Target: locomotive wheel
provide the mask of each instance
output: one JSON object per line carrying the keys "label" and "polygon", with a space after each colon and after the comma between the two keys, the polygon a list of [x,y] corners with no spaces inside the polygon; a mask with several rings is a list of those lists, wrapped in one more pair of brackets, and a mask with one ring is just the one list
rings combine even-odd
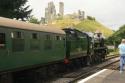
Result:
{"label": "locomotive wheel", "polygon": [[93,56],[93,63],[96,63],[97,65],[98,61],[98,56],[99,55],[95,54]]}
{"label": "locomotive wheel", "polygon": [[94,56],[90,54],[89,56],[88,54],[87,61],[87,65],[93,65],[93,57],[91,56]]}
{"label": "locomotive wheel", "polygon": [[93,49],[91,52],[90,59],[91,57],[90,61],[93,66],[96,62],[97,64],[97,57]]}
{"label": "locomotive wheel", "polygon": [[13,83],[13,78],[12,73],[4,73],[0,75],[0,83]]}
{"label": "locomotive wheel", "polygon": [[102,56],[100,54],[96,54],[96,57],[97,61],[96,62],[97,64],[102,62]]}

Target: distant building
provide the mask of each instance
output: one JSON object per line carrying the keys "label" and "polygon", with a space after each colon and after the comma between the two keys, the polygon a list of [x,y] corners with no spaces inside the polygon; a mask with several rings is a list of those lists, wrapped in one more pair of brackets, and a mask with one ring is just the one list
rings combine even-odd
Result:
{"label": "distant building", "polygon": [[82,20],[86,19],[85,18],[85,14],[84,11],[78,10],[77,14],[76,12],[75,12],[71,14],[70,14],[65,15],[71,19]]}
{"label": "distant building", "polygon": [[84,20],[85,16],[85,12],[80,10],[78,10],[78,16],[79,20]]}
{"label": "distant building", "polygon": [[49,2],[48,5],[47,9],[46,7],[45,10],[45,18],[47,23],[51,23],[52,21],[56,19],[56,11],[55,6],[53,2]]}
{"label": "distant building", "polygon": [[45,8],[45,21],[47,24],[49,16],[48,12],[48,8]]}
{"label": "distant building", "polygon": [[63,2],[59,2],[59,13],[62,18],[64,14],[64,3]]}
{"label": "distant building", "polygon": [[[51,3],[50,1],[45,9],[45,19],[41,19],[43,20],[43,24],[44,22],[48,24],[48,23],[51,24],[55,21],[54,20],[58,19],[59,20],[63,19],[64,17],[64,3],[63,2],[59,2],[59,12],[60,13],[56,14],[56,9],[54,4],[51,0]],[[69,18],[79,20],[84,20],[85,18],[85,12],[80,10],[79,9],[77,13],[70,14],[65,16],[67,16]]]}

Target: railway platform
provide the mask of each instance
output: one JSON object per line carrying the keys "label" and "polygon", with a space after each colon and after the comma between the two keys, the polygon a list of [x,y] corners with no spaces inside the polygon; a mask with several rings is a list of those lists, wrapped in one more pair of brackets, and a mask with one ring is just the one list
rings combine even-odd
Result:
{"label": "railway platform", "polygon": [[104,69],[100,71],[84,79],[82,79],[76,83],[125,83],[125,71],[124,71],[121,73],[117,70]]}

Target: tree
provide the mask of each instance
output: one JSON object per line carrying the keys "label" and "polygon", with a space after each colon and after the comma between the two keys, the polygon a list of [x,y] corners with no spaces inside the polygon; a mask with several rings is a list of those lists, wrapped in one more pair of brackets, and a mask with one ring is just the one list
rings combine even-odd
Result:
{"label": "tree", "polygon": [[116,45],[118,45],[124,37],[124,40],[125,38],[125,36],[124,36],[125,32],[125,25],[124,25],[120,27],[118,31],[115,32],[112,36],[108,38],[108,43],[109,41],[112,45],[115,40]]}
{"label": "tree", "polygon": [[40,20],[39,22],[38,19],[33,16],[31,16],[28,21],[31,23],[40,24]]}
{"label": "tree", "polygon": [[26,4],[27,0],[0,0],[0,16],[6,17],[9,18],[16,18],[17,20],[20,19],[24,21],[24,20],[29,18],[30,14],[32,11],[32,9],[29,9],[29,5],[27,6],[24,5]]}

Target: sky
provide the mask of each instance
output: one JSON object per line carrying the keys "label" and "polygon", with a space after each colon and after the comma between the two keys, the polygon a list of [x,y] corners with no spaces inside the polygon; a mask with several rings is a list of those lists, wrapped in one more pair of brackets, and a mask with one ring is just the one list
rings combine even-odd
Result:
{"label": "sky", "polygon": [[37,18],[40,19],[42,17],[44,17],[45,9],[47,6],[48,2],[53,1],[56,7],[57,12],[58,14],[59,2],[64,2],[64,14],[70,14],[74,12],[78,12],[76,11],[81,10],[85,11],[85,16],[90,16],[95,17],[97,21],[98,21],[104,25],[110,28],[111,29],[116,30],[120,29],[118,28],[123,25],[124,23],[125,25],[125,10],[124,6],[125,4],[125,0],[28,0],[27,4],[31,6],[29,7],[33,9],[32,14],[33,15]]}

